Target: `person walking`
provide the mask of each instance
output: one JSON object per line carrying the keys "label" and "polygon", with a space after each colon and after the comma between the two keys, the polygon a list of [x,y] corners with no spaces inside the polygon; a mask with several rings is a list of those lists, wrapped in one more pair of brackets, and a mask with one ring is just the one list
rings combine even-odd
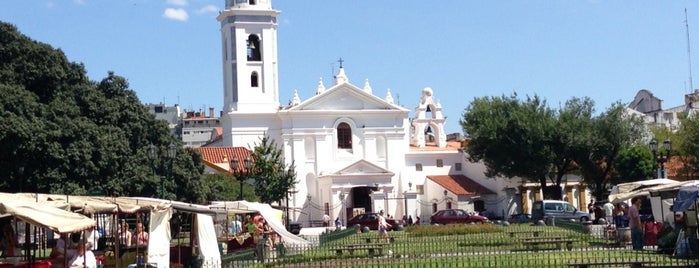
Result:
{"label": "person walking", "polygon": [[384,210],[380,210],[379,215],[378,221],[379,239],[385,239],[387,243],[389,239],[388,236],[387,231],[391,226],[386,220],[385,216],[384,215]]}
{"label": "person walking", "polygon": [[614,226],[614,210],[615,206],[609,201],[607,201],[603,206],[605,214],[605,218],[607,223],[607,226]]}
{"label": "person walking", "polygon": [[632,242],[632,246],[633,250],[642,250],[644,241],[643,236],[643,226],[640,220],[640,216],[639,212],[642,200],[641,197],[633,197],[631,201],[632,204],[628,210],[629,223],[629,227],[631,230]]}

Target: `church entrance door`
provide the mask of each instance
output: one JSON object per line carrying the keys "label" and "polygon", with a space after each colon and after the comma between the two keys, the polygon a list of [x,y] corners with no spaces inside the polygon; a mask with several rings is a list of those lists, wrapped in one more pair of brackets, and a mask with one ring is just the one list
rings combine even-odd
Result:
{"label": "church entrance door", "polygon": [[346,215],[348,215],[348,220],[357,215],[364,213],[373,211],[370,193],[374,190],[370,187],[353,187],[350,194],[351,198],[351,203],[347,208]]}

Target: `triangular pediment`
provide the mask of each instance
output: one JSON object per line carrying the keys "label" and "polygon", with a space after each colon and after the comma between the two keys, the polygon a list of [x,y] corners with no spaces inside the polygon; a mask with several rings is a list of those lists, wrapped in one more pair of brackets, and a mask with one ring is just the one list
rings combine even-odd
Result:
{"label": "triangular pediment", "polygon": [[407,111],[406,109],[389,103],[378,97],[366,92],[359,88],[349,83],[345,83],[334,86],[322,93],[315,96],[289,109],[290,111],[313,110],[382,110]]}
{"label": "triangular pediment", "polygon": [[392,176],[395,174],[390,171],[365,160],[360,160],[336,172],[331,175],[375,175]]}

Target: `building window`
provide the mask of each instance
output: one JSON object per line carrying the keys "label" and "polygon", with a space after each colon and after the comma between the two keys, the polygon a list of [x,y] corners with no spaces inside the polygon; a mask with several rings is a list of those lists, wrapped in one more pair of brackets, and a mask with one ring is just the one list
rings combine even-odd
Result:
{"label": "building window", "polygon": [[446,209],[452,209],[452,202],[447,202],[446,205]]}
{"label": "building window", "polygon": [[443,167],[443,159],[437,159],[436,162],[436,166],[439,167]]}
{"label": "building window", "polygon": [[423,169],[423,167],[421,163],[417,163],[415,166],[416,171],[422,171]]}
{"label": "building window", "polygon": [[256,0],[249,0],[249,5],[256,5]]}
{"label": "building window", "polygon": [[253,34],[252,34],[248,36],[247,45],[247,57],[248,61],[261,61],[261,54],[260,41],[258,36]]}
{"label": "building window", "polygon": [[462,163],[455,163],[455,170],[457,171],[461,171],[462,169]]}
{"label": "building window", "polygon": [[341,149],[351,149],[352,147],[352,133],[351,128],[348,124],[343,122],[339,124],[337,128],[337,132],[338,148]]}
{"label": "building window", "polygon": [[437,205],[438,204],[434,203],[432,205],[432,213],[438,212],[437,211]]}
{"label": "building window", "polygon": [[324,203],[324,209],[325,215],[330,215],[330,212],[329,203],[325,202],[327,203]]}
{"label": "building window", "polygon": [[259,81],[258,83],[259,78],[257,72],[252,72],[251,77],[251,87],[258,87],[259,85]]}

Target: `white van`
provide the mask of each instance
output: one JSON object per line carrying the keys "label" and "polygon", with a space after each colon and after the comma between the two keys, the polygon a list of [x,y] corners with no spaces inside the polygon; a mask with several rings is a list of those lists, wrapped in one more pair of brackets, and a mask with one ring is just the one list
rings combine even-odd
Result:
{"label": "white van", "polygon": [[582,222],[591,220],[590,214],[579,210],[574,206],[566,201],[554,200],[540,200],[534,202],[532,208],[531,212],[533,221],[543,220],[541,219],[553,217],[561,219],[574,219],[578,220]]}

